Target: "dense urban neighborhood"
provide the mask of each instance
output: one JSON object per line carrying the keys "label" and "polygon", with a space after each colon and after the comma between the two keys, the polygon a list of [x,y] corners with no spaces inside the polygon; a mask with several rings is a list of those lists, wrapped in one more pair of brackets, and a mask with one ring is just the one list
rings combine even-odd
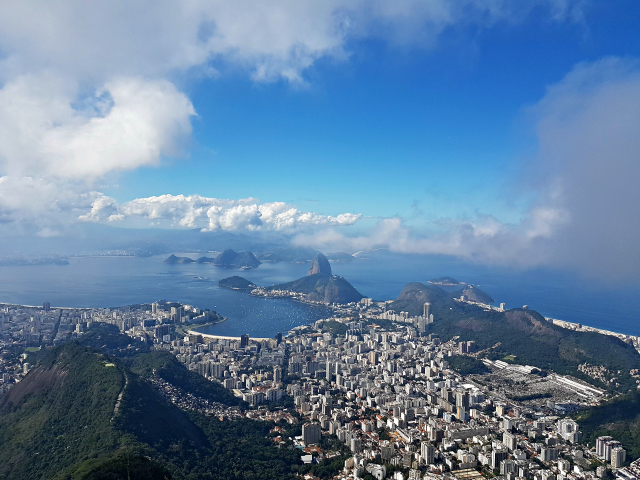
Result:
{"label": "dense urban neighborhood", "polygon": [[[637,479],[638,465],[628,461],[626,448],[616,437],[600,436],[592,443],[586,442],[573,414],[612,399],[612,392],[570,376],[519,364],[511,359],[492,359],[472,341],[440,338],[429,331],[438,320],[427,301],[418,317],[389,310],[389,303],[364,298],[360,302],[335,306],[334,316],[295,328],[269,339],[221,337],[199,333],[196,326],[221,321],[219,314],[187,305],[165,302],[108,309],[78,309],[3,305],[0,320],[2,347],[0,389],[5,392],[25,378],[32,367],[28,354],[82,337],[100,324],[112,324],[132,341],[121,349],[145,349],[170,352],[184,367],[227,389],[247,407],[231,406],[201,398],[155,376],[149,380],[165,399],[182,409],[193,410],[228,421],[241,418],[302,425],[300,436],[275,435],[275,446],[298,448],[303,464],[318,465],[349,455],[332,478],[458,479],[491,478],[548,480],[605,478],[612,475],[625,480]],[[601,369],[581,365],[582,369],[595,379]],[[285,430],[274,426],[274,434]]]}

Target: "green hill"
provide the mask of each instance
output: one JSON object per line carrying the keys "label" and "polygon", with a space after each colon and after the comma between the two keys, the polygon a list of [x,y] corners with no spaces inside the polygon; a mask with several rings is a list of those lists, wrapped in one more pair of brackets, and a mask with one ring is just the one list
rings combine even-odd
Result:
{"label": "green hill", "polygon": [[[633,346],[622,341],[616,337],[603,335],[593,332],[578,332],[553,325],[537,312],[532,310],[513,309],[505,312],[485,311],[480,307],[452,300],[459,292],[451,294],[434,285],[424,285],[420,283],[410,283],[404,287],[397,299],[388,307],[396,312],[407,311],[411,315],[421,315],[424,302],[430,302],[435,322],[428,327],[428,333],[438,335],[444,342],[458,335],[461,341],[474,340],[480,350],[498,345],[484,355],[492,359],[500,359],[514,354],[517,363],[531,365],[545,370],[549,369],[561,374],[571,375],[601,388],[619,392],[635,389],[635,382],[629,373],[630,369],[640,368],[640,356]],[[617,380],[611,384],[604,384],[577,370],[578,366],[584,363],[603,366],[616,374]]]}
{"label": "green hill", "polygon": [[[0,478],[55,478],[61,471],[71,471],[73,466],[95,457],[117,451],[131,441],[126,431],[116,428],[115,407],[119,395],[125,385],[127,370],[112,362],[105,356],[87,349],[75,342],[55,349],[17,385],[0,399]],[[132,385],[136,382],[131,374]]]}
{"label": "green hill", "polygon": [[[406,311],[413,316],[422,315],[424,303],[428,302],[432,304],[432,309],[438,310],[453,304],[453,302],[449,294],[439,287],[434,285],[426,285],[416,282],[406,284],[397,298],[388,308],[397,312]],[[435,317],[436,311],[433,311]]]}
{"label": "green hill", "polygon": [[285,290],[304,294],[306,300],[327,303],[329,304],[334,303],[344,304],[359,301],[363,296],[346,280],[342,277],[338,276],[327,276],[321,273],[311,274],[294,281],[269,287],[270,290]]}
{"label": "green hill", "polygon": [[640,458],[640,393],[636,391],[600,405],[583,410],[574,415],[584,435],[584,441],[594,447],[597,437],[607,435],[612,436],[617,440],[622,442],[623,446],[628,452],[627,460]]}
{"label": "green hill", "polygon": [[489,295],[477,287],[470,285],[459,291],[454,292],[454,295],[459,297],[464,296],[466,300],[479,303],[490,305],[494,303],[494,299]]}
{"label": "green hill", "polygon": [[[124,358],[109,356],[73,342],[50,350],[21,382],[0,398],[0,479],[124,479],[128,478],[153,479],[183,478],[188,479],[291,479],[301,468],[300,453],[292,449],[276,449],[269,438],[270,423],[245,420],[224,421],[192,411],[183,411],[168,401],[147,381],[148,377],[157,376],[186,392],[215,401],[240,402],[227,391],[184,367],[166,352],[150,352]],[[105,339],[111,345],[119,342]]]}
{"label": "green hill", "polygon": [[130,367],[132,371],[144,378],[155,375],[186,392],[211,401],[223,403],[232,406],[241,405],[243,402],[217,383],[207,380],[196,372],[188,370],[169,352],[161,351],[155,351],[146,354],[142,354],[126,360],[126,364]]}
{"label": "green hill", "polygon": [[210,257],[202,256],[204,257],[199,257],[196,261],[197,263],[202,264],[211,264],[215,263],[215,257]]}
{"label": "green hill", "polygon": [[249,251],[237,252],[231,249],[227,249],[218,255],[213,262],[215,265],[227,267],[252,268],[256,268],[262,263]]}
{"label": "green hill", "polygon": [[238,276],[233,276],[222,279],[218,282],[221,287],[229,288],[237,290],[248,290],[252,289],[257,286],[245,278]]}

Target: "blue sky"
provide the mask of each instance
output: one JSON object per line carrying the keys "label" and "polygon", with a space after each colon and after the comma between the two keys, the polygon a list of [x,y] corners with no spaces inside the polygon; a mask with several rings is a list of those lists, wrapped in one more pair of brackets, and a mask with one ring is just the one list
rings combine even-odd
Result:
{"label": "blue sky", "polygon": [[[337,0],[321,2],[258,1],[131,4],[120,0],[96,8],[71,0],[33,10],[27,2],[8,2],[0,8],[0,217],[5,227],[43,236],[60,236],[74,223],[97,222],[124,227],[162,227],[281,234],[295,244],[352,251],[383,246],[402,252],[447,254],[487,263],[564,266],[598,275],[640,272],[640,251],[636,245],[640,202],[632,186],[640,177],[635,139],[640,136],[635,105],[640,102],[640,4],[634,1],[540,0],[513,2],[488,0],[372,2]],[[607,235],[593,231],[593,224],[606,225]]]}
{"label": "blue sky", "polygon": [[337,215],[345,210],[373,217],[416,216],[416,208],[430,217],[471,215],[477,210],[512,223],[525,213],[533,191],[519,199],[510,187],[522,172],[521,164],[535,154],[536,144],[525,110],[544,96],[546,87],[561,80],[578,62],[595,60],[608,55],[623,56],[638,55],[640,42],[635,41],[640,13],[637,2],[611,8],[604,4],[585,9],[585,22],[552,22],[544,12],[532,12],[516,25],[499,24],[488,28],[454,26],[440,36],[435,47],[426,49],[418,45],[391,45],[387,42],[367,40],[349,43],[347,60],[322,59],[304,72],[305,86],[290,85],[286,80],[258,84],[237,70],[219,78],[186,82],[190,97],[198,113],[188,158],[166,162],[163,168],[145,168],[124,176],[110,193],[122,201],[150,195],[190,193],[227,198],[256,197],[265,202],[284,201],[325,214]]}

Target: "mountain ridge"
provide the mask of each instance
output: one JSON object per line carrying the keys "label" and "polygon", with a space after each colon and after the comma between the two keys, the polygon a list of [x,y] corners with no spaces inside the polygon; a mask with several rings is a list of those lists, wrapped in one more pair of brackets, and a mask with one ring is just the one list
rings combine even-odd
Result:
{"label": "mountain ridge", "polygon": [[[405,311],[412,316],[422,315],[424,302],[431,302],[431,312],[434,316],[434,323],[428,325],[427,333],[439,336],[444,342],[457,336],[460,341],[475,341],[478,350],[487,350],[483,355],[491,360],[499,360],[515,355],[519,364],[530,365],[543,370],[552,370],[559,374],[573,376],[605,390],[621,392],[636,388],[635,380],[630,375],[630,370],[640,368],[640,356],[634,347],[613,336],[604,335],[594,332],[580,332],[562,328],[548,321],[543,315],[532,309],[490,310],[475,305],[457,300],[460,290],[449,293],[437,286],[413,282],[406,285],[388,308],[396,312]],[[610,370],[619,372],[617,384],[607,385],[581,372],[578,368],[583,363],[603,366]],[[475,286],[474,290],[487,294]]]}
{"label": "mountain ridge", "polygon": [[[275,448],[268,436],[270,425],[246,419],[221,421],[196,411],[179,409],[160,388],[157,379],[161,379],[179,390],[216,401],[229,399],[237,405],[242,402],[221,386],[187,369],[168,352],[144,352],[137,355],[120,357],[105,354],[74,341],[61,346],[40,351],[37,362],[23,380],[0,398],[0,479],[29,478],[44,478],[58,480],[87,480],[133,478],[147,480],[182,478],[214,479],[233,478],[293,479],[290,466],[299,464],[299,453],[292,450]],[[100,340],[110,345],[121,345],[120,334],[111,334],[108,328],[99,331]]]}

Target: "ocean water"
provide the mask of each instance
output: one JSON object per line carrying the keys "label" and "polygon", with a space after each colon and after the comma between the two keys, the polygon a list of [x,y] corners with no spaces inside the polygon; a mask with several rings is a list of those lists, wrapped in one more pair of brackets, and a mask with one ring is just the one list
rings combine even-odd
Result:
{"label": "ocean water", "polygon": [[[330,313],[329,309],[301,304],[287,299],[267,299],[250,297],[247,293],[220,288],[217,281],[232,275],[240,275],[259,285],[268,285],[293,280],[306,274],[308,264],[263,263],[259,268],[245,271],[198,264],[170,265],[162,263],[166,255],[147,258],[125,257],[89,257],[71,258],[68,266],[40,266],[0,267],[0,303],[39,305],[48,300],[53,306],[74,307],[112,307],[138,303],[148,303],[161,299],[176,301],[214,310],[229,318],[226,322],[207,328],[208,333],[235,336],[245,333],[255,337],[271,337],[279,332],[326,317]],[[519,271],[468,264],[445,257],[396,255],[381,251],[368,253],[353,262],[332,264],[334,274],[344,276],[364,295],[379,300],[394,299],[405,284],[414,281],[424,282],[439,276],[451,276],[460,281],[475,284],[492,296],[497,303],[504,302],[510,307],[518,307],[526,304],[546,316],[634,335],[640,335],[640,299],[638,285],[596,285],[564,273],[541,269]],[[197,259],[197,254],[185,254]]]}

